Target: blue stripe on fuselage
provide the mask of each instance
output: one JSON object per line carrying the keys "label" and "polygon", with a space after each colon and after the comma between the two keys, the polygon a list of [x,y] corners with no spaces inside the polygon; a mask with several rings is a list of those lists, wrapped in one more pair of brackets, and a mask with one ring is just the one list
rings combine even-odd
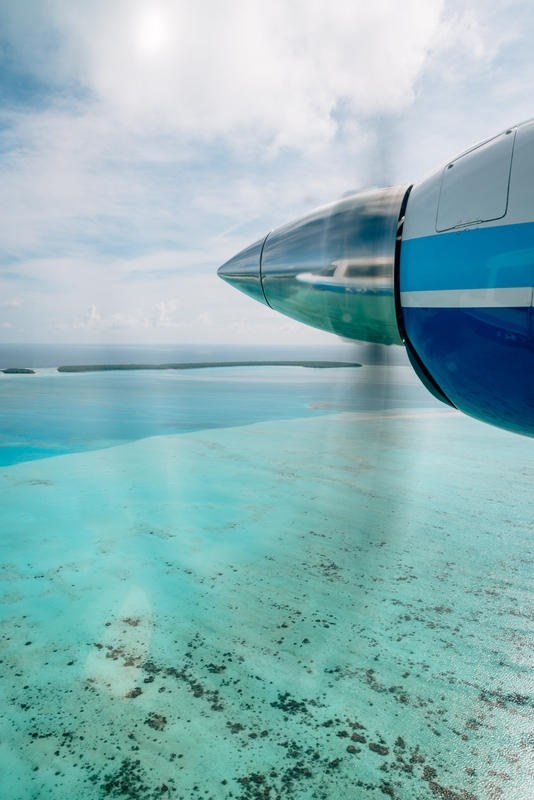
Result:
{"label": "blue stripe on fuselage", "polygon": [[400,271],[400,292],[460,289],[469,289],[532,286],[534,282],[534,222],[509,225],[497,225],[480,228],[470,228],[403,241],[401,248]]}
{"label": "blue stripe on fuselage", "polygon": [[530,308],[513,309],[405,308],[403,314],[406,332],[412,346],[430,374],[444,393],[459,410],[485,422],[525,435],[534,436],[534,352],[530,344]]}

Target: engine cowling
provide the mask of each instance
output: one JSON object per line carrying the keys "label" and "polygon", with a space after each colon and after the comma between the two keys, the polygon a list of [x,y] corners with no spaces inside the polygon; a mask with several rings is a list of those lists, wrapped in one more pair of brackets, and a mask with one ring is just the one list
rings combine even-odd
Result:
{"label": "engine cowling", "polygon": [[532,306],[534,279],[534,122],[528,122],[481,142],[438,168],[418,184],[369,190],[350,195],[318,209],[274,231],[227,262],[217,271],[221,277],[237,288],[286,315],[313,326],[356,341],[405,345],[415,370],[429,390],[440,399],[481,420],[523,434],[534,435],[534,359]]}
{"label": "engine cowling", "polygon": [[221,267],[217,273],[232,285],[286,315],[305,323],[350,339],[385,344],[403,344],[398,328],[395,295],[395,267],[398,228],[409,186],[369,190],[351,195],[319,208],[272,232],[264,239],[240,253]]}

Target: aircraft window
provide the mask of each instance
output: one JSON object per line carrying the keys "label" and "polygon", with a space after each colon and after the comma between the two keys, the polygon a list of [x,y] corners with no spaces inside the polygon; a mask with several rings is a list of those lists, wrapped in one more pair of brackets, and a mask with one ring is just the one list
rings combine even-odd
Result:
{"label": "aircraft window", "polygon": [[363,276],[361,274],[366,274],[370,271],[363,269],[360,265],[356,266],[348,266],[345,273],[346,277],[354,278]]}
{"label": "aircraft window", "polygon": [[451,162],[444,169],[437,216],[436,230],[440,232],[501,218],[506,214],[508,199],[509,181],[516,129],[512,129]]}
{"label": "aircraft window", "polygon": [[372,258],[369,258],[369,263],[353,265],[347,267],[344,273],[345,277],[350,278],[359,278],[366,277],[364,278],[387,276],[389,272],[389,264],[372,264]]}

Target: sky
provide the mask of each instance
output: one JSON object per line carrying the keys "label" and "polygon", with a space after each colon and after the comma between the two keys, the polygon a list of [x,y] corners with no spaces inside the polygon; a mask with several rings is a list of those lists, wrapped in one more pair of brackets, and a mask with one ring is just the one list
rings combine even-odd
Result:
{"label": "sky", "polygon": [[335,337],[287,319],[234,290],[216,277],[216,267],[272,229],[352,189],[414,182],[461,150],[513,124],[534,117],[534,4],[521,0],[184,0],[0,0],[0,342],[123,343],[217,343],[336,344]]}

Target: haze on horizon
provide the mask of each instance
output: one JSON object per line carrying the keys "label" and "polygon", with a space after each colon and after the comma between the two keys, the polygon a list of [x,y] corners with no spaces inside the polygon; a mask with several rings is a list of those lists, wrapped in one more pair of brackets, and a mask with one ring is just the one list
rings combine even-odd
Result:
{"label": "haze on horizon", "polygon": [[534,7],[523,0],[405,0],[377,0],[372,5],[362,0],[270,0],[132,1],[0,0],[1,115],[0,264],[0,342],[219,343],[337,343],[336,338],[286,319],[231,289],[216,277],[216,267],[269,230],[350,189],[415,181],[466,146],[534,115]]}

